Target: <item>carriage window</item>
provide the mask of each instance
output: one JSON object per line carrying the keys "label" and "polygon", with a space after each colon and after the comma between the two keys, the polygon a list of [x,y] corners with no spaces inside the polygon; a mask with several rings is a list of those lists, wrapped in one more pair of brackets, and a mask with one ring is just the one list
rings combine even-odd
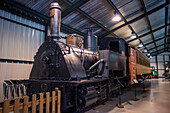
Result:
{"label": "carriage window", "polygon": [[119,41],[114,41],[116,42],[110,42],[110,50],[114,51],[115,52],[119,52]]}

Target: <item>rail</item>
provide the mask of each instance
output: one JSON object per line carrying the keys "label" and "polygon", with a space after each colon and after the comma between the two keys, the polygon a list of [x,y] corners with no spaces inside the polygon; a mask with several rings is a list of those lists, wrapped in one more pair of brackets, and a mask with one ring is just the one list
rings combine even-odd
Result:
{"label": "rail", "polygon": [[[4,102],[3,107],[0,107],[0,113],[8,113],[12,111],[14,111],[14,113],[19,113],[22,109],[23,111],[23,113],[29,113],[27,112],[31,111],[31,113],[37,113],[38,110],[39,112],[40,113],[45,113],[43,112],[50,113],[50,107],[51,109],[51,113],[60,113],[60,109],[61,103],[60,105],[61,97],[61,91],[57,88],[55,88],[55,91],[52,91],[52,97],[50,97],[50,92],[46,92],[45,94],[46,96],[44,99],[44,93],[40,93],[39,96],[40,94],[38,101],[37,99],[37,95],[35,94],[32,95],[32,101],[29,101],[29,96],[24,96],[23,101],[24,102],[20,102],[20,98],[18,97],[17,96],[14,100],[14,103],[10,105],[10,101],[9,99],[5,99]],[[44,105],[45,103],[45,107]]]}

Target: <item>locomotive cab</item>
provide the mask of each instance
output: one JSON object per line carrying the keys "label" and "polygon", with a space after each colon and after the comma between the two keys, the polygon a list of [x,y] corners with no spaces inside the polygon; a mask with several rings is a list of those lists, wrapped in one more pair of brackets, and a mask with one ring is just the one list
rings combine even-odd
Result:
{"label": "locomotive cab", "polygon": [[[114,76],[121,77],[126,77],[128,74],[128,69],[127,65],[128,59],[128,50],[124,48],[127,46],[126,42],[122,39],[115,38],[109,37],[104,37],[106,38],[99,39],[99,47],[100,45],[99,50],[100,50],[99,52],[100,56],[99,54],[100,59],[102,58],[106,59],[105,63],[105,67],[103,71],[104,71],[103,76],[104,77],[110,77],[108,76],[116,77]],[[100,68],[102,71],[101,65]]]}

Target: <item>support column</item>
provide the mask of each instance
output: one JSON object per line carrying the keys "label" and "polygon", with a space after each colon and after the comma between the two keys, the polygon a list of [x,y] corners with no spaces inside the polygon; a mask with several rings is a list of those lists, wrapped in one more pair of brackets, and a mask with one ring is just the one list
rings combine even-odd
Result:
{"label": "support column", "polygon": [[45,35],[44,33],[45,37],[45,42],[47,40],[48,30],[48,24],[46,24],[45,27]]}
{"label": "support column", "polygon": [[155,57],[157,70],[158,72],[158,63],[157,54]]}
{"label": "support column", "polygon": [[163,59],[164,69],[164,73],[166,69],[165,66],[165,55],[163,55]]}

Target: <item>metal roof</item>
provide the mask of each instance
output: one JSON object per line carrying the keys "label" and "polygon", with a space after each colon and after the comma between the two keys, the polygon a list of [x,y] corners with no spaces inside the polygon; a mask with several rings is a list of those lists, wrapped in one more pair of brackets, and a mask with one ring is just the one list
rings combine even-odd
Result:
{"label": "metal roof", "polygon": [[[69,29],[62,32],[68,31],[70,33],[75,31],[81,35],[86,35],[86,28],[90,27],[94,27],[94,34],[102,38],[109,36],[125,39],[130,44],[137,47],[141,42],[145,47],[139,49],[142,51],[146,49],[153,55],[159,54],[159,50],[169,51],[169,47],[170,41],[169,36],[170,30],[169,26],[170,16],[170,11],[169,6],[170,8],[169,0],[57,0],[62,8],[62,25],[63,29]],[[14,3],[16,2],[23,5],[21,6],[30,8],[46,16],[50,15],[49,14],[49,7],[50,3],[56,1],[56,0],[15,0]],[[112,19],[116,10],[122,17],[121,22],[113,22]],[[137,35],[137,39],[131,39],[132,31]],[[11,0],[4,0],[9,1]]]}

